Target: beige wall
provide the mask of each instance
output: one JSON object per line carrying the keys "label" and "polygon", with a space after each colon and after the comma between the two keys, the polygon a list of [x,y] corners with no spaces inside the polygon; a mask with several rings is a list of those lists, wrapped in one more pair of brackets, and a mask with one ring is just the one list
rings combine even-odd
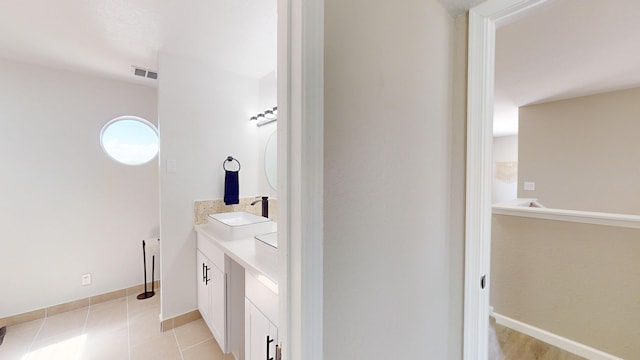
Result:
{"label": "beige wall", "polygon": [[492,225],[491,303],[495,312],[626,359],[640,359],[640,265],[640,229],[632,229],[498,215],[494,215]]}
{"label": "beige wall", "polygon": [[466,173],[466,127],[467,79],[468,15],[464,14],[455,18],[455,26],[453,82],[453,106],[450,132],[451,130],[451,171],[449,196],[450,208],[449,261],[450,278],[449,285],[449,350],[448,359],[462,359],[463,327],[464,261],[465,223],[466,209],[465,205]]}
{"label": "beige wall", "polygon": [[[548,207],[556,208],[619,213],[640,214],[640,168],[637,164],[640,154],[640,88],[627,90],[535,105],[520,108],[519,137],[519,162],[518,197],[535,197]],[[535,191],[523,191],[523,181],[535,181]]]}
{"label": "beige wall", "polygon": [[[453,113],[454,73],[457,85],[463,81],[464,60],[454,63],[454,45],[464,46],[464,35],[456,40],[456,22],[437,0],[413,0],[398,2],[382,0],[325,0],[324,209],[324,296],[323,303],[324,357],[328,359],[460,359],[462,324],[461,318],[462,258],[461,241],[463,188],[458,177],[464,170],[463,144],[464,118],[460,109]],[[457,177],[452,185],[452,173]]]}

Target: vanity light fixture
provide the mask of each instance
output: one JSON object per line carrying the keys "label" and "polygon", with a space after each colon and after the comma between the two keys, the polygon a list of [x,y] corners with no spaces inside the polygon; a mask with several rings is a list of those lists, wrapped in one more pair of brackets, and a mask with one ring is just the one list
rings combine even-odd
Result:
{"label": "vanity light fixture", "polygon": [[249,121],[257,121],[257,126],[261,126],[277,121],[277,106],[273,106],[275,107],[267,109],[262,113],[260,113],[254,116],[250,117]]}
{"label": "vanity light fixture", "polygon": [[273,114],[273,110],[269,109],[268,109],[264,111],[265,118],[269,120],[275,119],[277,117]]}

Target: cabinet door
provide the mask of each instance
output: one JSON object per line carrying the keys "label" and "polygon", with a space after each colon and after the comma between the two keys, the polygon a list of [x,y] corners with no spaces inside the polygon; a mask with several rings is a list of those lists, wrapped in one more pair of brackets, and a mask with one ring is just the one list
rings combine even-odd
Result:
{"label": "cabinet door", "polygon": [[209,286],[211,287],[211,307],[212,331],[214,336],[218,342],[223,353],[229,353],[229,348],[226,336],[226,284],[226,275],[216,266],[211,263],[210,278]]}
{"label": "cabinet door", "polygon": [[246,300],[246,309],[245,313],[247,317],[245,330],[246,334],[245,356],[247,360],[274,360],[276,355],[277,335],[277,329],[262,312],[253,305],[249,300]]}
{"label": "cabinet door", "polygon": [[271,322],[269,322],[269,332],[270,340],[272,340],[269,345],[270,348],[269,353],[269,359],[276,359],[276,351],[278,344],[278,330],[276,326]]}
{"label": "cabinet door", "polygon": [[209,292],[210,288],[207,283],[207,279],[209,278],[210,267],[209,262],[202,252],[198,250],[197,253],[197,294],[198,308],[205,322],[210,323],[210,305],[210,297]]}

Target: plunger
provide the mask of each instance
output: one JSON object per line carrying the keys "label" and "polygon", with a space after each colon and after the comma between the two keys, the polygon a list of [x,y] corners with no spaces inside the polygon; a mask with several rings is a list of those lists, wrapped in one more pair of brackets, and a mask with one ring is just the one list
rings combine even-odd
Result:
{"label": "plunger", "polygon": [[147,291],[147,279],[146,256],[146,245],[144,240],[142,240],[143,255],[144,275],[144,292],[138,295],[137,298],[138,300],[142,300],[153,297],[155,295],[154,288],[154,276],[155,258],[155,254],[152,258],[152,287],[151,291]]}

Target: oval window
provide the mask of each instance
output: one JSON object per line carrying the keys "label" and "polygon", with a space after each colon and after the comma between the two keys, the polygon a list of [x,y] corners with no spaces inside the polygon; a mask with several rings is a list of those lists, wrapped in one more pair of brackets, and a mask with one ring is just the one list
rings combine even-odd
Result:
{"label": "oval window", "polygon": [[159,137],[155,126],[147,120],[133,116],[122,116],[114,119],[105,124],[101,131],[100,138],[101,145],[104,151],[113,159],[121,163],[128,165],[141,165],[150,161],[157,155],[159,148]]}

